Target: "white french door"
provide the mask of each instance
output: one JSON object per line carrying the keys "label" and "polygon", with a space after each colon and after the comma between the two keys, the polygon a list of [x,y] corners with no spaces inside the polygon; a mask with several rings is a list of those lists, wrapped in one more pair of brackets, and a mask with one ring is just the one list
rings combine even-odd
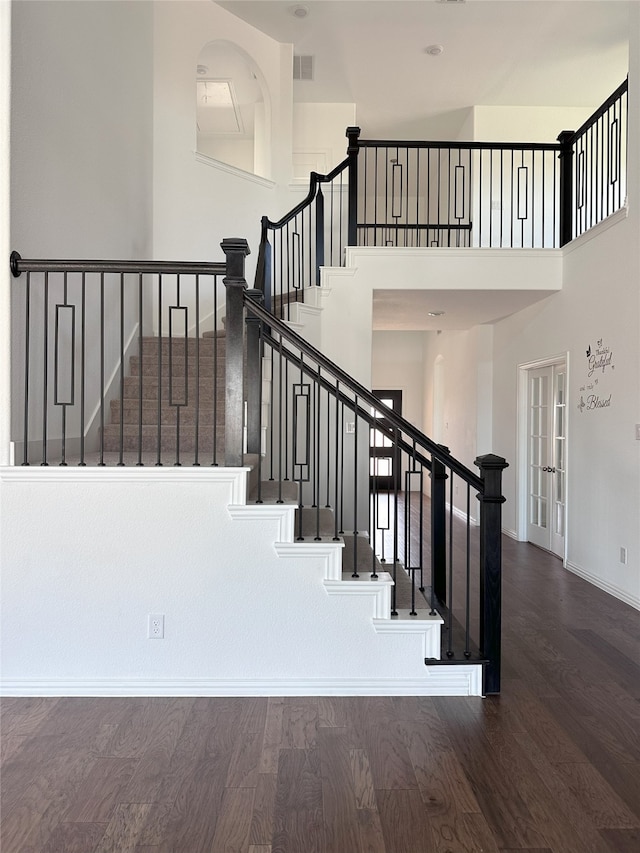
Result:
{"label": "white french door", "polygon": [[527,539],[563,558],[566,517],[566,481],[567,435],[566,431],[567,413],[566,405],[567,383],[566,362],[559,362],[544,367],[528,370],[527,474]]}

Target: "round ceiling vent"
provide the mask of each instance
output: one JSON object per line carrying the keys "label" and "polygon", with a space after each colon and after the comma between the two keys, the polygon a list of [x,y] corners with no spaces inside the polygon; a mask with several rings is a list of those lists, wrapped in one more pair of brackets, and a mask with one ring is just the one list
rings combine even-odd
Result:
{"label": "round ceiling vent", "polygon": [[434,44],[425,48],[425,53],[432,56],[438,56],[442,54],[444,50],[443,45],[439,44]]}

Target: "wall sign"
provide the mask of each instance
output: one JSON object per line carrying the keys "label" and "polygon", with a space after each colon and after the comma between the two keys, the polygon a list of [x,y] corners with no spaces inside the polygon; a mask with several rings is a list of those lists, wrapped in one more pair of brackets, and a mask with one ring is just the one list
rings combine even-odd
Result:
{"label": "wall sign", "polygon": [[595,346],[589,344],[585,351],[587,364],[586,366],[587,382],[580,387],[580,399],[577,407],[581,413],[611,407],[612,393],[607,394],[600,384],[600,380],[615,369],[612,350],[604,344],[603,339],[598,339]]}

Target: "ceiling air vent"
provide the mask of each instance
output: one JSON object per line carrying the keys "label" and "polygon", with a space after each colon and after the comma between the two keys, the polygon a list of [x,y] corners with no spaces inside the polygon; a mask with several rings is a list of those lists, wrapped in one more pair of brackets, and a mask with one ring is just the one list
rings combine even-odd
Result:
{"label": "ceiling air vent", "polygon": [[466,0],[436,0],[436,2],[444,4],[461,4],[466,2]]}
{"label": "ceiling air vent", "polygon": [[313,56],[298,56],[294,55],[293,60],[293,80],[313,80]]}

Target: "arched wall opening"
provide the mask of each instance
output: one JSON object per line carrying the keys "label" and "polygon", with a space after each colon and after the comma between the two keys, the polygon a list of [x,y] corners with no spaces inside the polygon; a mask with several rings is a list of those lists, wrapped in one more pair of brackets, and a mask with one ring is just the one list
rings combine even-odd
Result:
{"label": "arched wall opening", "polygon": [[251,57],[235,44],[227,41],[215,41],[204,45],[198,57],[196,71],[196,149],[199,154],[261,177],[271,178],[271,109],[267,86],[260,70]]}

